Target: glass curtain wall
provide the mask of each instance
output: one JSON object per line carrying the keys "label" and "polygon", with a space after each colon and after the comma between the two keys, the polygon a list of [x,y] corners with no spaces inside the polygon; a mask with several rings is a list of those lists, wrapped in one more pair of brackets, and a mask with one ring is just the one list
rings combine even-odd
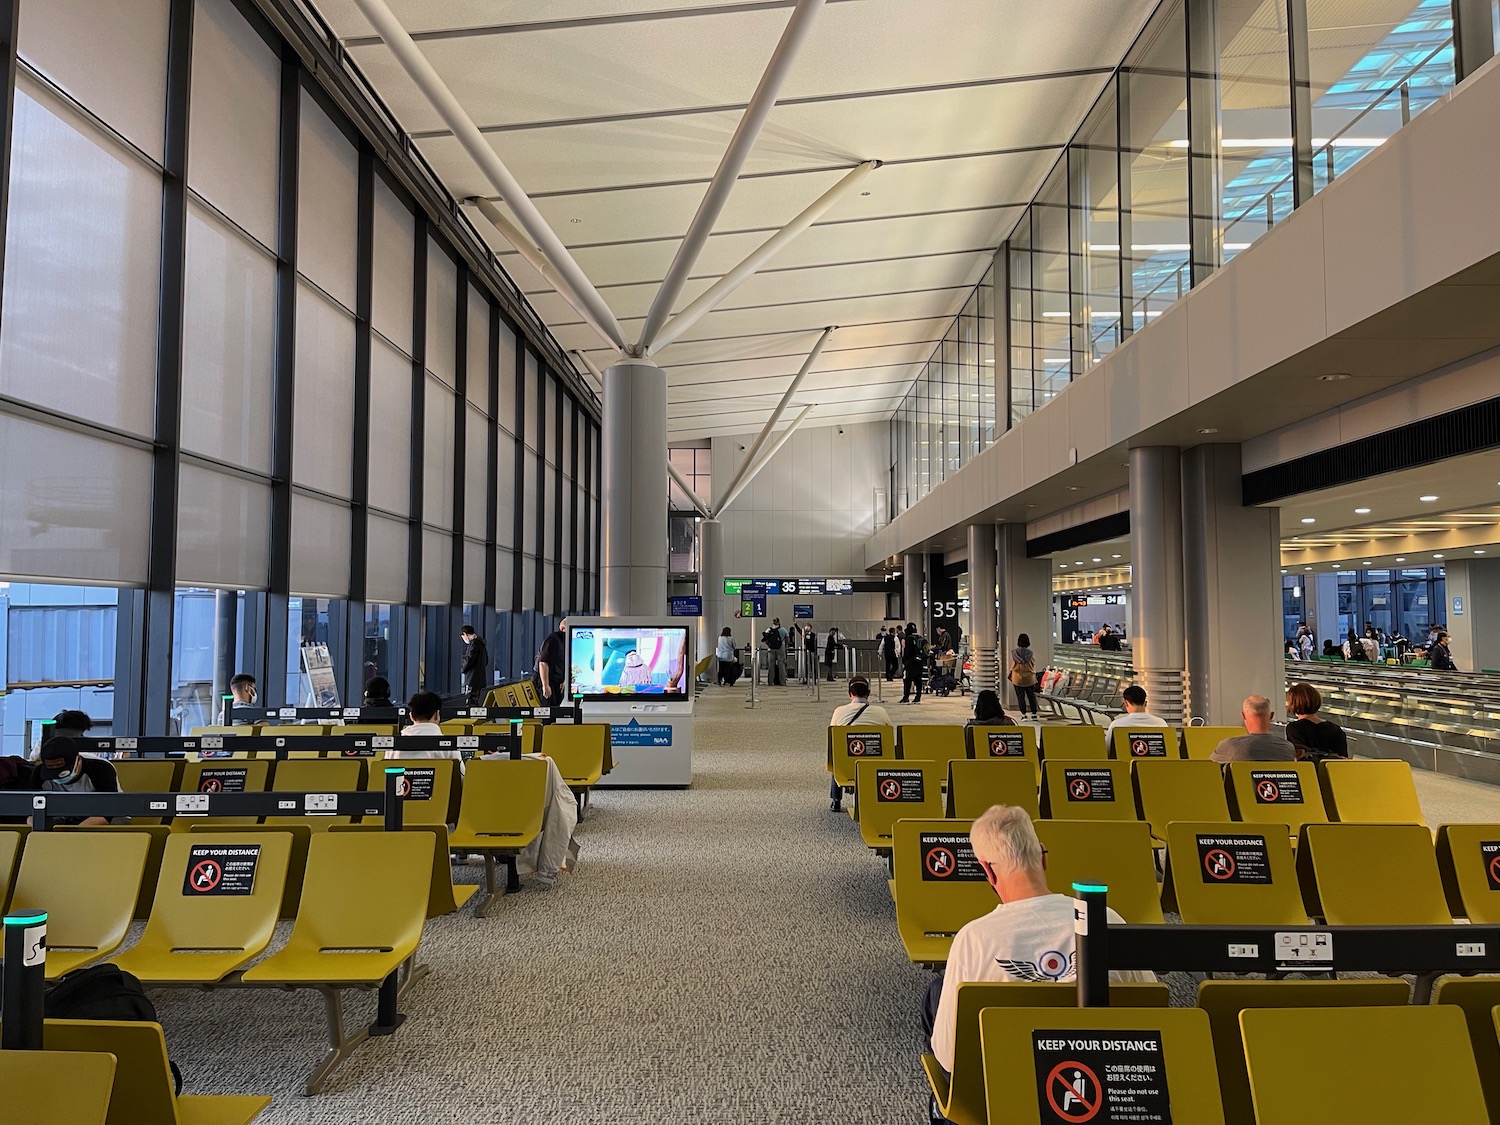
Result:
{"label": "glass curtain wall", "polygon": [[[893,510],[899,512],[919,500],[995,439],[995,432],[1015,425],[1156,318],[1191,288],[1290,214],[1295,206],[1346,172],[1455,85],[1452,0],[1372,0],[1351,23],[1347,6],[1334,0],[1305,0],[1306,28],[1290,27],[1286,0],[1170,0],[1157,10],[1104,88],[999,252],[995,265],[932,355],[891,420]],[[979,400],[972,399],[963,346],[970,313],[977,318],[982,368],[1002,341],[999,378],[978,378]],[[1295,120],[1291,59],[1307,58],[1308,119]],[[975,400],[976,441],[965,405]],[[992,317],[996,300],[1005,307],[998,327]],[[1006,404],[1001,419],[988,395]]]}
{"label": "glass curtain wall", "polygon": [[440,611],[455,652],[463,617],[509,638],[510,616],[529,615],[528,646],[565,611],[594,609],[598,585],[598,404],[475,240],[451,239],[401,183],[433,182],[418,164],[395,173],[252,5],[235,0],[142,0],[126,5],[50,0],[21,5],[14,118],[0,139],[11,146],[0,337],[0,728],[12,753],[39,710],[78,705],[118,733],[168,733],[208,722],[230,673],[251,671],[269,704],[302,700],[302,644],[327,644],[344,700],[356,702],[369,675],[387,675],[398,694],[449,684],[420,647],[423,606]]}

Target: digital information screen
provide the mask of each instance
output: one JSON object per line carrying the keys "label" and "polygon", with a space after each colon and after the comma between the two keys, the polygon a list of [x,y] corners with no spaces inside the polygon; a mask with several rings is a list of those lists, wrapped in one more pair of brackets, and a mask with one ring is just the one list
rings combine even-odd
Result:
{"label": "digital information screen", "polygon": [[665,699],[684,700],[688,698],[688,671],[685,667],[688,629],[681,627],[632,626],[590,626],[569,629],[569,694],[573,699],[598,700],[630,696],[648,696]]}

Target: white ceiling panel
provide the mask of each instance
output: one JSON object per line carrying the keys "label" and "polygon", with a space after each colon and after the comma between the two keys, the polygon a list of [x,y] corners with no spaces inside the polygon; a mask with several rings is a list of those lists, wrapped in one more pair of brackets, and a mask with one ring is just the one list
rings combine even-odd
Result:
{"label": "white ceiling panel", "polygon": [[[765,1],[761,0],[650,0],[649,10],[638,0],[529,0],[389,0],[390,8],[413,34],[443,29],[473,29],[492,28],[524,30],[529,25],[570,21],[603,20],[659,15],[665,17],[682,10],[711,9]],[[373,31],[352,0],[320,0],[318,6],[341,36],[364,36]],[[786,8],[791,8],[791,0],[784,0]],[[850,0],[831,0],[836,3]]]}

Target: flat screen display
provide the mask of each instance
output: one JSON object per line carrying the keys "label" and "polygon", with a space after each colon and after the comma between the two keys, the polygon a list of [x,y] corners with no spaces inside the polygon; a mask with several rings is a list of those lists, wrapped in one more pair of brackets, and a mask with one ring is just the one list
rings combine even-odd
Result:
{"label": "flat screen display", "polygon": [[569,696],[583,700],[636,696],[683,700],[688,698],[690,671],[685,667],[688,632],[686,627],[656,626],[585,626],[569,629]]}

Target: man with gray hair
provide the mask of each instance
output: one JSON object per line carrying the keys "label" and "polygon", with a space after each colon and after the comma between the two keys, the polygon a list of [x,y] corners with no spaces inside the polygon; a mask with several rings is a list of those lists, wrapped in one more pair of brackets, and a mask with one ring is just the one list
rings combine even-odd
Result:
{"label": "man with gray hair", "polygon": [[1243,701],[1241,715],[1247,734],[1223,739],[1212,753],[1211,760],[1218,763],[1237,761],[1294,761],[1295,749],[1286,738],[1271,733],[1272,710],[1270,701],[1263,695],[1251,695]]}
{"label": "man with gray hair", "polygon": [[[922,1022],[938,1062],[950,1073],[953,1065],[958,986],[963,983],[985,981],[1047,982],[1076,980],[1073,898],[1051,891],[1046,880],[1046,856],[1028,812],[1018,807],[994,805],[975,821],[969,833],[974,855],[1001,902],[993,911],[966,924],[954,938],[945,972],[930,985]],[[1150,972],[1122,971],[1110,973],[1114,981],[1153,981]],[[1121,924],[1124,920],[1112,909],[1107,912],[1110,923]]]}

